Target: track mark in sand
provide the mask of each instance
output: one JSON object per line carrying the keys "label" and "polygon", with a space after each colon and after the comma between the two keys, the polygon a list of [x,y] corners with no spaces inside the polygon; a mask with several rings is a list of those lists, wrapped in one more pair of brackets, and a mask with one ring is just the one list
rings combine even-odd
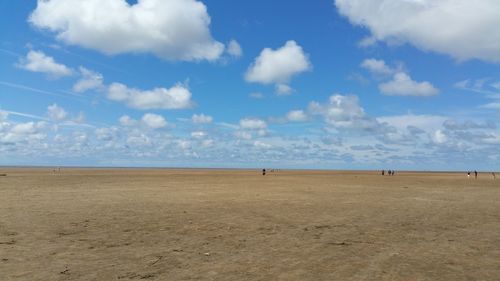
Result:
{"label": "track mark in sand", "polygon": [[66,269],[60,272],[60,274],[67,275],[71,273],[69,273],[70,271],[67,267]]}
{"label": "track mark in sand", "polygon": [[341,246],[348,246],[352,244],[345,242],[328,242],[330,243],[326,243],[330,245]]}
{"label": "track mark in sand", "polygon": [[157,274],[155,273],[138,274],[136,273],[130,272],[123,275],[118,276],[117,279],[126,279],[124,278],[131,279],[141,279],[143,280],[148,279],[155,278]]}
{"label": "track mark in sand", "polygon": [[314,228],[317,229],[329,229],[339,227],[346,227],[346,225],[344,224],[339,224],[337,225],[315,225]]}
{"label": "track mark in sand", "polygon": [[152,266],[156,264],[161,261],[164,257],[165,256],[157,256],[157,260],[150,264],[150,266]]}
{"label": "track mark in sand", "polygon": [[13,239],[9,241],[0,241],[0,245],[13,245],[17,243],[17,241]]}
{"label": "track mark in sand", "polygon": [[372,245],[381,244],[379,243],[369,241],[365,241],[351,240],[345,240],[347,241],[337,242],[330,242],[326,243],[329,245],[342,246],[349,246],[355,244],[368,244]]}

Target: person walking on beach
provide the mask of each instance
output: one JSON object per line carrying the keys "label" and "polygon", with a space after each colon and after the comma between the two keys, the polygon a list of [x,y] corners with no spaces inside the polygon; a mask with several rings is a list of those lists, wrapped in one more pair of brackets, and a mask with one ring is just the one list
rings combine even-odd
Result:
{"label": "person walking on beach", "polygon": [[467,177],[469,180],[470,176],[470,171],[468,171],[467,173]]}
{"label": "person walking on beach", "polygon": [[475,175],[475,179],[477,179],[478,175],[478,173],[475,169],[474,173]]}
{"label": "person walking on beach", "polygon": [[494,181],[496,178],[496,176],[494,172],[490,173],[492,174]]}
{"label": "person walking on beach", "polygon": [[381,175],[384,176],[385,172],[385,170],[382,170]]}
{"label": "person walking on beach", "polygon": [[262,171],[262,175],[265,176],[266,174],[266,169],[263,169]]}

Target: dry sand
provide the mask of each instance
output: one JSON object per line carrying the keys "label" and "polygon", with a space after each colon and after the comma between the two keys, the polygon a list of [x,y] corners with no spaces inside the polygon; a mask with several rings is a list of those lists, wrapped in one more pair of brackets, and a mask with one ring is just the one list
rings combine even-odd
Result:
{"label": "dry sand", "polygon": [[256,171],[182,170],[146,170],[64,169],[56,175],[49,169],[0,169],[8,176],[0,178],[0,280],[285,280],[500,280],[500,179],[493,181],[490,174],[480,174],[479,180],[469,179],[463,174],[425,173],[399,173],[392,177],[366,172],[284,171],[263,177]]}

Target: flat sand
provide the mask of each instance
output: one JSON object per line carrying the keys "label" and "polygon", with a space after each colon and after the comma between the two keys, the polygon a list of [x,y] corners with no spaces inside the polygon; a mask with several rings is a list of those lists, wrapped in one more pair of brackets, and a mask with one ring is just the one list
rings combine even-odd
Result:
{"label": "flat sand", "polygon": [[221,170],[89,169],[65,169],[55,174],[49,169],[4,169],[0,171],[8,175],[0,177],[0,280],[304,280],[500,280],[500,179],[495,180],[488,174],[480,174],[477,180],[469,179],[462,173],[398,173],[394,176],[382,176],[376,172],[307,171],[281,171],[262,176],[259,171]]}

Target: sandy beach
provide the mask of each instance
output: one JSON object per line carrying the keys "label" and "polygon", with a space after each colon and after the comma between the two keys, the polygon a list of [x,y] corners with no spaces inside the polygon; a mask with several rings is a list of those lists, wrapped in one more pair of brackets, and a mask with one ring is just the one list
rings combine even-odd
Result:
{"label": "sandy beach", "polygon": [[262,176],[258,170],[179,170],[145,169],[63,169],[57,174],[48,168],[32,169],[2,168],[0,180],[0,280],[290,280],[500,280],[500,179],[494,180],[490,174],[480,174],[478,179],[467,179],[465,173],[398,173],[394,176],[382,176],[377,172],[308,171],[281,171]]}

